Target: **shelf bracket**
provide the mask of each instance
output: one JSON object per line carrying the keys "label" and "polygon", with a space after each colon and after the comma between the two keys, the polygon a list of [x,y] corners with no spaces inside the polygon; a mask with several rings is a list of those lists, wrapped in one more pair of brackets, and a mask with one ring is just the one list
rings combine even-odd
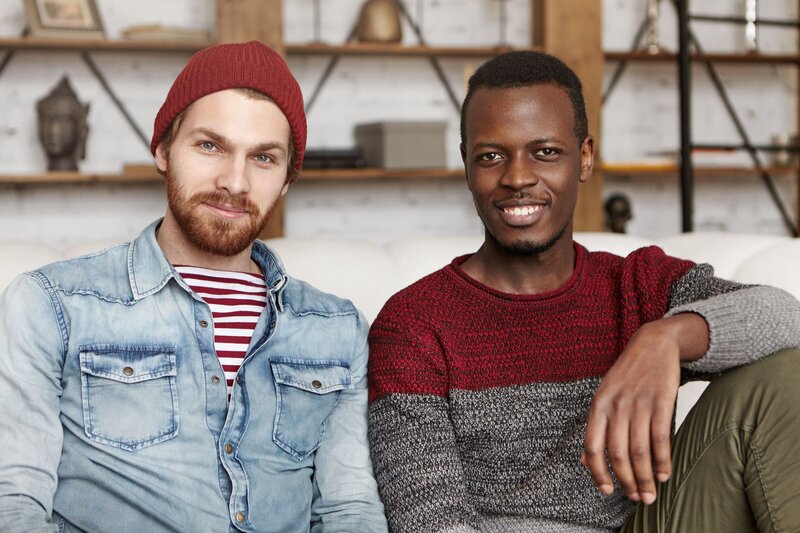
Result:
{"label": "shelf bracket", "polygon": [[[697,54],[703,54],[699,40],[688,26],[688,0],[672,0],[679,12],[679,23],[683,17],[686,31],[679,36],[680,44],[681,68],[679,68],[681,88],[681,126],[682,140],[681,145],[682,189],[686,187],[693,188],[691,172],[692,168],[690,156],[691,144],[689,133],[689,44],[693,45]],[[792,219],[778,192],[771,174],[765,169],[751,140],[712,62],[704,62],[706,71],[731,119],[758,174],[780,214],[785,226],[791,235],[798,237],[798,226]],[[684,231],[691,231],[691,190],[682,190],[682,198],[684,211]],[[688,182],[683,174],[689,173]],[[684,103],[687,107],[684,113]],[[687,216],[689,220],[687,230]]]}
{"label": "shelf bracket", "polygon": [[[433,56],[428,59],[438,78],[445,90],[456,112],[460,114],[461,108],[461,104],[447,78],[437,57]],[[409,24],[414,32],[418,40],[420,45],[426,46],[427,44],[420,28],[411,17],[403,0],[395,0],[403,16]]]}
{"label": "shelf bracket", "polygon": [[136,123],[120,99],[112,89],[102,72],[93,60],[87,51],[82,51],[80,55],[83,60],[87,65],[106,93],[123,116],[129,125],[133,130],[149,151],[150,147],[150,142],[146,136]]}
{"label": "shelf bracket", "polygon": [[[339,62],[341,58],[341,54],[335,54],[329,60],[319,80],[313,90],[305,106],[305,110],[307,114],[309,113]],[[461,107],[460,102],[446,76],[437,57],[429,57],[429,61],[445,91],[456,112],[460,113]],[[427,45],[420,29],[416,22],[411,18],[405,5],[402,0],[395,0],[400,10],[403,17],[408,22],[415,34],[420,45],[425,46]],[[358,24],[356,23],[349,33],[345,42],[351,42],[357,33]]]}
{"label": "shelf bracket", "polygon": [[[8,64],[14,56],[15,50],[10,48],[5,55],[0,63],[0,76],[5,69]],[[29,26],[24,26],[19,35],[21,37],[26,37],[29,33]]]}

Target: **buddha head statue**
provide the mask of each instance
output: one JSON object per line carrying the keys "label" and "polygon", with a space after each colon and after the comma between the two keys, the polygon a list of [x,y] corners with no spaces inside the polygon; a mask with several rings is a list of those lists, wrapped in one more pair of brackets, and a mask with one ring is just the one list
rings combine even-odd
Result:
{"label": "buddha head statue", "polygon": [[48,171],[73,171],[78,170],[77,160],[85,158],[85,146],[88,133],[87,117],[89,109],[89,104],[81,104],[65,75],[48,95],[37,101],[36,105],[38,118],[38,133],[41,144],[48,159]]}

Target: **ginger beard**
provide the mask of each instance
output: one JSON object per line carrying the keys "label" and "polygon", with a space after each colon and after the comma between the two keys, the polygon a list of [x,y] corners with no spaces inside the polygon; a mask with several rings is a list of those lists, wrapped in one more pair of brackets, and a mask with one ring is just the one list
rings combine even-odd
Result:
{"label": "ginger beard", "polygon": [[[179,228],[187,240],[201,251],[222,256],[233,256],[242,252],[255,241],[272,215],[277,204],[277,199],[262,215],[262,210],[246,196],[230,195],[220,191],[197,193],[189,197],[185,193],[184,189],[168,167],[166,173],[168,206]],[[246,220],[230,220],[213,215],[202,207],[203,202],[213,205],[225,205],[238,210],[244,210],[249,214]]]}

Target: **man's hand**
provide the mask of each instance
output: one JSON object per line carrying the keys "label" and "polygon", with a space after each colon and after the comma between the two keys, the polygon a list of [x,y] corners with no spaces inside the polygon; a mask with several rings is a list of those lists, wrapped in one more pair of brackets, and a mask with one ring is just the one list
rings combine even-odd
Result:
{"label": "man's hand", "polygon": [[680,382],[680,362],[698,359],[708,350],[708,328],[704,319],[698,315],[687,313],[645,324],[638,330],[604,378],[596,393],[590,408],[587,429],[581,462],[590,469],[593,478],[600,491],[605,494],[613,493],[613,484],[606,462],[606,450],[614,473],[631,500],[652,504],[656,495],[656,481],[667,482],[671,473],[670,437],[674,407]]}

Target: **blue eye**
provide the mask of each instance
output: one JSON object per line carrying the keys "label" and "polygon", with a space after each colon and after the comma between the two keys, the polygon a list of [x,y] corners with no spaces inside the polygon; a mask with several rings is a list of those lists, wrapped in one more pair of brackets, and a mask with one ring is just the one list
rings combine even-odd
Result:
{"label": "blue eye", "polygon": [[272,161],[272,157],[266,154],[260,154],[256,156],[256,160],[261,163],[268,163]]}
{"label": "blue eye", "polygon": [[215,147],[213,143],[208,141],[207,141],[200,143],[200,147],[205,150],[209,151],[214,150]]}

